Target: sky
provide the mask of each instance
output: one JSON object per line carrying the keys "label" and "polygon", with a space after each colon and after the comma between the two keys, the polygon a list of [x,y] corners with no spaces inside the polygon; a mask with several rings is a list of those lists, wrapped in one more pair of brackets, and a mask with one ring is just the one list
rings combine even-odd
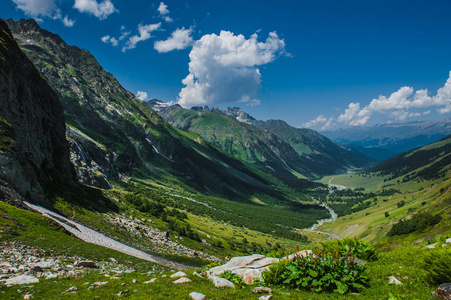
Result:
{"label": "sky", "polygon": [[238,106],[259,120],[281,119],[296,127],[307,127],[317,130],[332,130],[338,128],[447,118],[451,116],[451,0],[372,1],[292,0],[265,1],[231,0],[200,1],[82,0],[2,0],[0,4],[0,18],[35,18],[41,27],[59,35],[69,44],[89,50],[106,70],[114,75],[122,85],[142,100],[155,98],[188,108],[199,105],[217,106],[222,109],[231,106]]}

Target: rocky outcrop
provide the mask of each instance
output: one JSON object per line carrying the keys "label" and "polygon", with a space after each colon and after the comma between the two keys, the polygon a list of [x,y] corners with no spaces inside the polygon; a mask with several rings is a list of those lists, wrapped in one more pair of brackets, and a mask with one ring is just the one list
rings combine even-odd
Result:
{"label": "rocky outcrop", "polygon": [[436,289],[435,294],[441,299],[447,300],[451,300],[451,283],[446,283],[442,284]]}
{"label": "rocky outcrop", "polygon": [[62,180],[72,179],[74,175],[69,159],[69,150],[65,135],[65,123],[62,106],[57,96],[41,76],[32,63],[20,49],[4,21],[0,20],[0,144],[0,178],[8,183],[24,197],[34,200],[41,200],[45,198],[42,186],[45,182],[58,182]]}

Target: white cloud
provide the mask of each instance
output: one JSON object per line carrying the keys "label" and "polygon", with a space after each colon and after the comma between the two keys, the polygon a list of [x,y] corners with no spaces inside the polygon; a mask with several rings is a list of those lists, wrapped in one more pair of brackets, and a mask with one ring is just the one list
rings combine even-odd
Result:
{"label": "white cloud", "polygon": [[38,21],[43,21],[42,17],[47,17],[51,18],[55,20],[61,20],[66,27],[72,27],[76,22],[72,20],[66,15],[63,19],[61,10],[58,7],[54,0],[12,0],[17,6],[17,8],[23,11],[26,15],[34,18]]}
{"label": "white cloud", "polygon": [[256,102],[256,95],[261,83],[261,75],[257,66],[272,62],[278,54],[284,53],[285,42],[279,38],[275,32],[271,33],[265,42],[258,42],[256,33],[247,39],[242,35],[236,35],[228,31],[221,31],[220,35],[212,34],[205,35],[199,40],[195,42],[190,53],[189,74],[182,82],[185,86],[179,93],[178,103],[184,107],[230,102]]}
{"label": "white cloud", "polygon": [[181,50],[187,48],[193,44],[193,39],[191,36],[192,28],[186,29],[183,27],[180,29],[176,29],[167,40],[161,41],[157,41],[154,43],[154,47],[157,51],[161,53],[165,53],[174,50]]}
{"label": "white cloud", "polygon": [[332,118],[327,118],[322,115],[318,115],[318,117],[317,118],[303,124],[302,125],[303,127],[308,128],[319,128],[322,130],[326,130],[330,128],[334,125],[333,122],[334,119]]}
{"label": "white cloud", "polygon": [[163,3],[165,2],[160,2],[160,4],[158,8],[157,7],[157,11],[161,14],[159,15],[165,15],[169,13],[169,10],[167,8],[168,6]]}
{"label": "white cloud", "polygon": [[144,41],[151,38],[152,37],[150,33],[160,28],[161,24],[161,22],[156,24],[142,25],[140,24],[138,27],[139,35],[135,35],[129,38],[129,39],[122,49],[123,53],[127,50],[136,48],[136,44],[141,41]]}
{"label": "white cloud", "polygon": [[112,37],[111,37],[108,35],[101,37],[101,41],[105,43],[111,43],[113,47],[118,46],[118,40],[116,38]]}
{"label": "white cloud", "polygon": [[12,0],[17,6],[17,8],[23,11],[27,15],[33,17],[45,16],[48,17],[52,16],[57,9],[57,6],[54,0]]}
{"label": "white cloud", "polygon": [[142,101],[144,101],[148,99],[148,95],[147,92],[142,91],[138,91],[136,95],[136,97]]}
{"label": "white cloud", "polygon": [[417,110],[427,108],[437,107],[437,111],[442,114],[451,112],[451,70],[448,79],[444,86],[440,88],[435,96],[430,96],[427,89],[423,89],[415,91],[412,87],[402,87],[397,91],[393,93],[388,97],[384,96],[372,100],[370,104],[360,109],[360,103],[350,103],[347,109],[336,119],[340,122],[348,125],[357,126],[365,125],[369,121],[373,114],[377,113],[385,115],[393,119],[402,121],[408,118],[417,117],[429,114],[431,110],[427,110],[421,113],[417,111],[412,112],[411,110]]}
{"label": "white cloud", "polygon": [[[119,38],[119,40],[123,40],[125,38],[129,35],[130,35],[131,32],[127,31],[129,32],[125,32],[124,30]],[[123,30],[126,28],[121,28],[121,30]]]}
{"label": "white cloud", "polygon": [[76,23],[75,22],[74,20],[70,20],[67,15],[62,19],[63,24],[67,27],[74,27],[72,26]]}
{"label": "white cloud", "polygon": [[165,20],[167,22],[173,22],[173,19],[168,15],[169,13],[168,7],[164,2],[160,2],[160,4],[157,10],[164,21]]}
{"label": "white cloud", "polygon": [[93,15],[97,17],[101,20],[105,19],[106,18],[111,14],[118,11],[114,6],[111,0],[104,0],[103,2],[99,3],[95,0],[75,0],[74,8],[78,9],[81,12],[85,12]]}
{"label": "white cloud", "polygon": [[104,36],[101,38],[101,40],[102,42],[107,43],[108,43],[111,37],[108,35]]}

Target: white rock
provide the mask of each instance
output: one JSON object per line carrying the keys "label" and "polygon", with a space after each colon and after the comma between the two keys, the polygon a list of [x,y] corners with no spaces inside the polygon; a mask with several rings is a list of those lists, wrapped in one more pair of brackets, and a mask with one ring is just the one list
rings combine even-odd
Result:
{"label": "white rock", "polygon": [[290,260],[299,257],[306,257],[310,255],[313,255],[313,251],[311,250],[303,250],[296,253],[286,256],[281,259],[286,260]]}
{"label": "white rock", "polygon": [[184,277],[187,275],[183,272],[179,271],[180,272],[175,273],[170,276],[170,278],[177,278]]}
{"label": "white rock", "polygon": [[204,277],[200,274],[198,272],[194,271],[193,274],[194,275],[199,277],[203,279]]}
{"label": "white rock", "polygon": [[388,284],[402,285],[402,282],[397,279],[397,278],[392,275],[392,276],[389,277],[389,281]]}
{"label": "white rock", "polygon": [[445,242],[451,244],[451,238],[449,238],[445,240]]}
{"label": "white rock", "polygon": [[145,281],[142,283],[147,284],[152,283],[156,281],[157,278],[154,278],[147,281]]}
{"label": "white rock", "polygon": [[435,243],[436,244],[432,244],[425,246],[425,247],[429,249],[434,249],[437,244]]}
{"label": "white rock", "polygon": [[273,295],[264,295],[266,296],[261,296],[257,299],[262,300],[268,300],[273,297],[271,296]]}
{"label": "white rock", "polygon": [[48,275],[44,278],[47,279],[54,279],[58,278],[58,275],[56,274],[52,274]]}
{"label": "white rock", "polygon": [[188,283],[192,281],[192,280],[189,279],[185,277],[181,277],[183,278],[180,278],[172,282],[174,284],[179,284]]}
{"label": "white rock", "polygon": [[31,299],[34,297],[30,294],[26,294],[25,296],[24,294],[24,299],[27,300]]}
{"label": "white rock", "polygon": [[109,282],[107,281],[103,282],[95,282],[94,285],[100,286],[105,285]]}
{"label": "white rock", "polygon": [[207,296],[201,293],[195,292],[193,292],[188,295],[194,300],[202,300]]}
{"label": "white rock", "polygon": [[209,278],[215,286],[216,287],[233,288],[235,288],[234,284],[228,280],[227,279],[216,276],[210,276]]}
{"label": "white rock", "polygon": [[7,285],[25,284],[29,284],[38,283],[39,281],[39,279],[33,276],[29,275],[21,275],[16,277],[10,278],[4,281],[4,284]]}
{"label": "white rock", "polygon": [[253,284],[255,279],[259,279],[259,280],[263,281],[262,272],[258,269],[247,269],[244,274],[243,278],[242,278],[245,283],[246,284],[248,285]]}

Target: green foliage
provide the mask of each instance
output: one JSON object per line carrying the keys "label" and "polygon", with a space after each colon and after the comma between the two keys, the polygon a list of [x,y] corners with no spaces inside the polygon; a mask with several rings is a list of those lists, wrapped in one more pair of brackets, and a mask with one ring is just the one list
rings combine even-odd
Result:
{"label": "green foliage", "polygon": [[356,291],[367,286],[368,279],[365,273],[366,269],[365,266],[354,263],[352,256],[335,256],[329,253],[321,253],[315,257],[312,255],[305,257],[297,258],[286,262],[282,261],[273,266],[267,271],[263,272],[263,277],[268,284],[282,284],[293,288],[317,292],[336,292],[343,294],[352,291]]}
{"label": "green foliage", "polygon": [[230,271],[226,271],[222,273],[218,275],[218,276],[228,280],[233,283],[236,287],[241,287],[245,285],[244,281],[237,275],[235,274]]}
{"label": "green foliage", "polygon": [[375,249],[369,244],[360,240],[353,238],[343,238],[345,239],[327,241],[322,243],[323,251],[332,253],[336,255],[347,256],[351,256],[362,259],[366,261],[373,261],[378,259],[378,255]]}
{"label": "green foliage", "polygon": [[451,282],[451,248],[441,248],[432,250],[426,253],[423,262],[423,268],[426,273],[426,280],[430,283],[435,285],[440,284],[447,282]]}
{"label": "green foliage", "polygon": [[422,232],[427,228],[434,225],[439,224],[442,218],[439,214],[433,215],[430,213],[419,213],[414,215],[411,219],[407,220],[401,220],[397,223],[393,225],[393,226],[387,234],[389,236],[402,235],[414,232]]}

